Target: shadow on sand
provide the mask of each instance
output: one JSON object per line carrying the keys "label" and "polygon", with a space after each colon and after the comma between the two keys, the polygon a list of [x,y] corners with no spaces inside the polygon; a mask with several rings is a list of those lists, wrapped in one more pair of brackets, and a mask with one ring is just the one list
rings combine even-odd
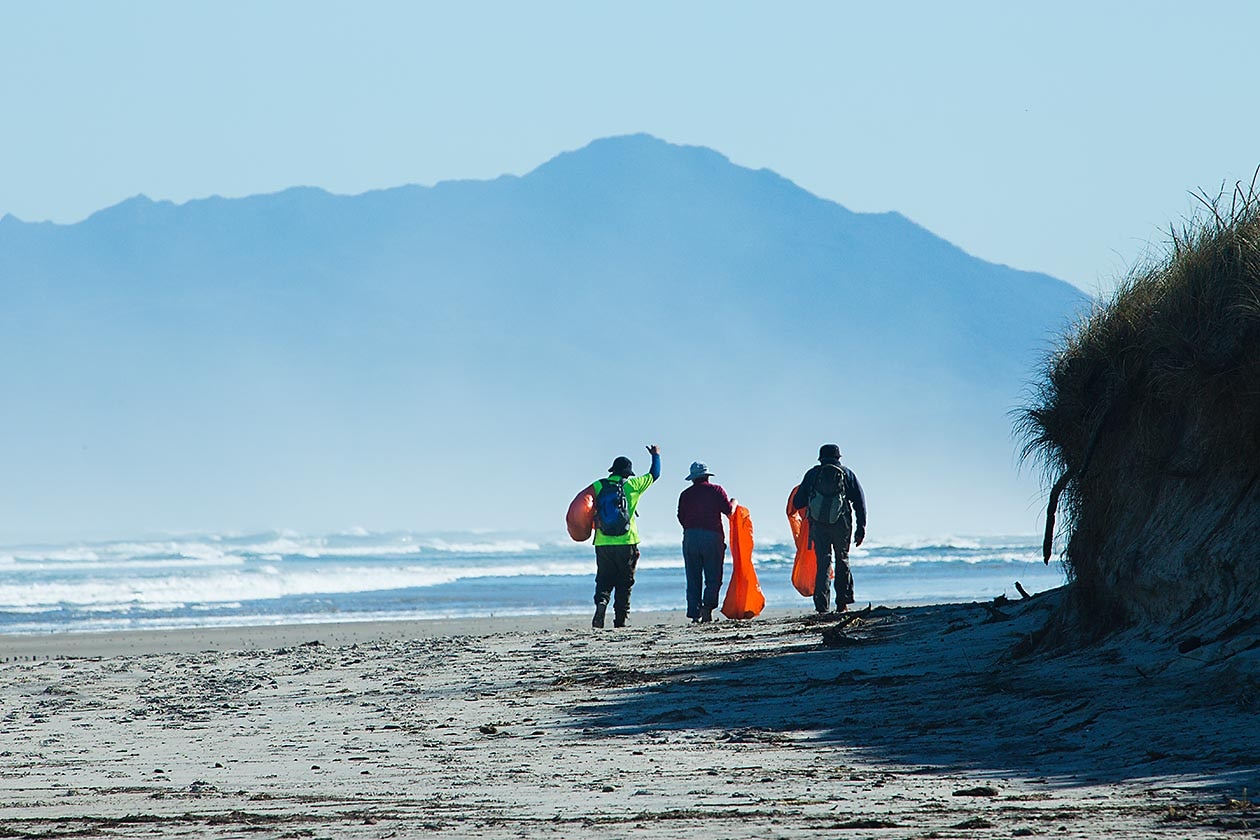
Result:
{"label": "shadow on sand", "polygon": [[1001,615],[983,604],[874,610],[842,628],[809,619],[724,623],[696,631],[691,661],[649,658],[633,670],[613,668],[591,675],[591,686],[605,688],[604,699],[575,709],[575,725],[609,736],[689,731],[732,742],[822,744],[852,748],[869,760],[951,771],[1036,778],[1063,785],[1178,778],[1220,788],[1260,788],[1260,743],[1253,726],[1260,699],[1260,651],[1196,651],[1196,658],[1179,654],[1175,644],[1130,633],[1084,651],[1019,659],[1011,655],[1012,646],[1043,623],[1058,594],[1050,594],[1003,606]]}

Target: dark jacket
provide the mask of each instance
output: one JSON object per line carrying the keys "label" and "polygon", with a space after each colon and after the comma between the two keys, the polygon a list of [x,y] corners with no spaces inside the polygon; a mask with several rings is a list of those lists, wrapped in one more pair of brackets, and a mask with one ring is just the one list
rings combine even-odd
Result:
{"label": "dark jacket", "polygon": [[793,507],[799,510],[807,507],[819,470],[826,464],[839,465],[844,473],[846,484],[846,497],[855,517],[854,521],[857,531],[864,534],[867,516],[864,492],[855,474],[847,467],[840,465],[838,460],[829,459],[813,467],[805,474],[793,499]]}
{"label": "dark jacket", "polygon": [[679,497],[677,518],[684,530],[695,529],[705,530],[723,534],[721,519],[722,515],[729,515],[734,513],[730,498],[722,487],[705,480],[694,483],[683,491]]}

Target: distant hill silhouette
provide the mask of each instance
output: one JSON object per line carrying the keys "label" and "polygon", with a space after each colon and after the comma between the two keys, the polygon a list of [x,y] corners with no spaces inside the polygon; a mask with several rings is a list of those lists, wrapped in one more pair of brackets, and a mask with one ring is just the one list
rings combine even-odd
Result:
{"label": "distant hill silhouette", "polygon": [[69,226],[0,220],[6,441],[0,533],[57,535],[264,527],[481,528],[561,533],[567,500],[623,453],[645,468],[644,443],[661,443],[666,465],[663,486],[643,499],[643,532],[673,534],[675,498],[691,459],[704,460],[765,530],[784,533],[782,508],[788,492],[827,440],[839,442],[870,495],[871,534],[1037,530],[1036,482],[1015,475],[1009,417],[1036,358],[1088,299],[1052,277],[982,262],[895,213],[861,215],[813,195],[772,172],[738,167],[716,152],[637,135],[599,140],[517,177],[411,186],[341,197],[310,187],[239,199],[208,198],[179,205],[136,197]]}

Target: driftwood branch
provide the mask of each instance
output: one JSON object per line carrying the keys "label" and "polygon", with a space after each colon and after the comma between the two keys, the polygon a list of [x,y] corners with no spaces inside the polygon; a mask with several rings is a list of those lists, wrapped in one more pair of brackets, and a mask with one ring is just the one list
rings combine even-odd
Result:
{"label": "driftwood branch", "polygon": [[843,628],[854,622],[862,619],[868,616],[872,613],[873,609],[872,603],[868,601],[868,606],[860,611],[854,612],[850,612],[843,614],[838,623],[836,628]]}
{"label": "driftwood branch", "polygon": [[1012,619],[1012,616],[999,610],[993,603],[986,602],[981,604],[989,613],[990,617],[986,623],[990,623],[1002,621],[1008,621]]}
{"label": "driftwood branch", "polygon": [[1032,597],[1024,588],[1019,581],[1015,581],[1014,585],[1016,589],[1019,593],[1022,599],[1026,600]]}
{"label": "driftwood branch", "polygon": [[1060,496],[1073,476],[1069,470],[1063,474],[1056,482],[1050,492],[1047,509],[1046,524],[1043,542],[1043,561],[1047,566],[1053,551],[1053,543],[1058,505]]}
{"label": "driftwood branch", "polygon": [[1114,398],[1095,427],[1086,448],[1079,468],[1075,472],[1068,470],[1058,479],[1052,488],[1048,502],[1046,529],[1043,541],[1043,561],[1047,566],[1051,556],[1059,498],[1071,480],[1082,478],[1089,466],[1102,430],[1115,404]]}

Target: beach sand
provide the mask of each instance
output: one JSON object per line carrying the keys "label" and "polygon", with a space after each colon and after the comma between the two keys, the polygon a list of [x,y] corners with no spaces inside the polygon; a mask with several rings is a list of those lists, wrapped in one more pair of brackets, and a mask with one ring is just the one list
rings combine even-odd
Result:
{"label": "beach sand", "polygon": [[1244,792],[1260,788],[1260,655],[1253,629],[1181,654],[1174,640],[1126,634],[1085,652],[1016,660],[1010,647],[1041,624],[1058,594],[1000,606],[1004,620],[982,603],[869,611],[845,625],[796,612],[690,627],[679,614],[633,614],[631,629],[592,631],[585,616],[299,626],[0,638],[0,828],[3,836],[236,837],[676,837],[701,832],[710,837],[1103,837],[1257,836],[1260,814]]}

